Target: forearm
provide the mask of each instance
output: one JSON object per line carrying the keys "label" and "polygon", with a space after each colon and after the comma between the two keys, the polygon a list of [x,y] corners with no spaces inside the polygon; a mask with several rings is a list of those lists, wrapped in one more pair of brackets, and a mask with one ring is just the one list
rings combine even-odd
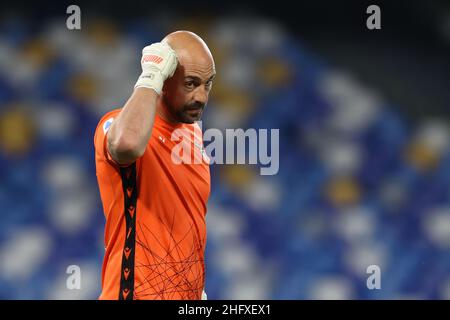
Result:
{"label": "forearm", "polygon": [[108,149],[114,160],[121,164],[128,164],[133,162],[144,153],[151,135],[156,109],[157,93],[151,89],[143,87],[137,87],[134,91],[111,126],[108,132]]}

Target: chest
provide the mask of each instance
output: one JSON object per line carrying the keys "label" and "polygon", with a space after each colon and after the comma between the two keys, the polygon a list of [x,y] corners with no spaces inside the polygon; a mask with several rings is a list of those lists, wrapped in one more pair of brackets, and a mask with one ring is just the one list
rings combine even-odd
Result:
{"label": "chest", "polygon": [[142,186],[146,189],[152,190],[169,195],[171,199],[177,199],[192,203],[198,207],[204,207],[208,199],[210,191],[210,179],[209,160],[204,150],[201,135],[194,132],[184,131],[177,134],[171,134],[155,127],[145,153],[141,160]]}

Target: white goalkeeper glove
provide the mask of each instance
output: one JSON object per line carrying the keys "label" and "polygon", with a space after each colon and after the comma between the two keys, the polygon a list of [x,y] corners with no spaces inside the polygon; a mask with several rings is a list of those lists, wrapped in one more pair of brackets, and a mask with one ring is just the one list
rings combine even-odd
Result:
{"label": "white goalkeeper glove", "polygon": [[142,56],[141,60],[142,72],[134,87],[134,88],[141,87],[152,88],[159,96],[160,94],[165,80],[173,75],[176,69],[178,61],[175,51],[166,43],[158,42],[145,47],[142,51]]}

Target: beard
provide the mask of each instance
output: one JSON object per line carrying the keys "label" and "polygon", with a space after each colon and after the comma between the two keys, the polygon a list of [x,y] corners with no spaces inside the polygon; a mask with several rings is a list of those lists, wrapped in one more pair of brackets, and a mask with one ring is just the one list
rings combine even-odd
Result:
{"label": "beard", "polygon": [[176,122],[191,124],[195,122],[200,120],[204,109],[206,105],[202,103],[198,103],[198,102],[186,104],[181,107],[177,108],[172,106],[166,99],[165,104],[168,110]]}

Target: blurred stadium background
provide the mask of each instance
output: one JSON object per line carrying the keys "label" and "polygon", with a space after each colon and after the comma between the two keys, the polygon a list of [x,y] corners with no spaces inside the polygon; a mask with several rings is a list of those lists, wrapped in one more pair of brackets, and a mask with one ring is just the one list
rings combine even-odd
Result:
{"label": "blurred stadium background", "polygon": [[[450,299],[450,150],[449,146],[450,76],[450,7],[443,1],[382,4],[382,30],[367,31],[365,7],[361,2],[338,6],[319,0],[291,11],[280,2],[274,7],[245,3],[238,6],[199,1],[195,11],[186,3],[147,10],[143,1],[122,10],[101,1],[86,7],[81,4],[82,30],[72,32],[66,28],[66,4],[21,6],[1,4],[0,38],[0,299],[97,299],[100,289],[104,220],[96,182],[92,135],[102,114],[124,104],[140,71],[139,58],[142,47],[177,29],[190,29],[205,38],[215,56],[218,74],[204,119],[204,128],[280,128],[280,172],[274,176],[260,176],[256,166],[212,165],[212,192],[208,210],[207,281],[206,290],[210,299]],[[366,289],[366,267],[373,264],[381,266],[381,290]],[[70,265],[81,266],[81,290],[66,289],[66,268]]]}

